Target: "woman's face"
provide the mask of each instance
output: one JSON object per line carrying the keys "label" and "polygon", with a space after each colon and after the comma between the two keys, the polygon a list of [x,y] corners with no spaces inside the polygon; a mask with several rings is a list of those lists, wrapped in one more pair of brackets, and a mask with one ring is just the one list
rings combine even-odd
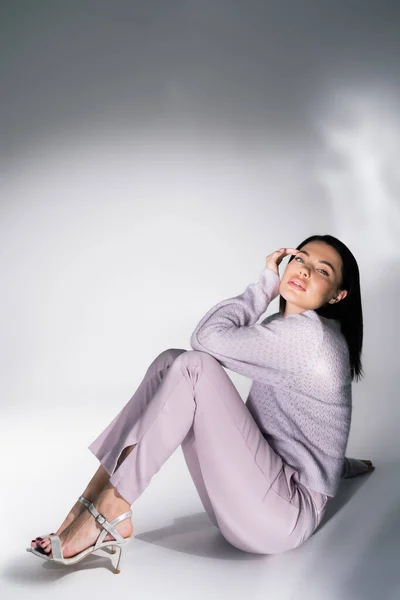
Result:
{"label": "woman's face", "polygon": [[[310,309],[315,310],[328,302],[332,304],[341,300],[347,295],[347,290],[340,290],[342,260],[340,255],[334,248],[322,241],[312,241],[303,246],[287,266],[280,283],[279,292],[286,300],[284,317],[290,314],[303,312]],[[303,290],[288,283],[293,279],[297,280],[304,285]]]}

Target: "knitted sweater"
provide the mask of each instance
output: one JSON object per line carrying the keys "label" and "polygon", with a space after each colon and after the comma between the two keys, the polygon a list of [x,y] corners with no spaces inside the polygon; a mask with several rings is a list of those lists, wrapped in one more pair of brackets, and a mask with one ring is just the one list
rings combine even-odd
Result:
{"label": "knitted sweater", "polygon": [[190,344],[192,348],[212,355],[221,365],[253,380],[246,404],[266,440],[283,461],[296,469],[301,483],[310,488],[332,497],[336,495],[343,467],[350,428],[352,408],[352,395],[349,353],[347,343],[340,329],[339,321],[323,317],[311,309],[284,317],[280,312],[272,314],[259,323],[256,322],[279,292],[280,276],[267,267],[262,270],[258,282],[249,285],[242,294],[220,302],[206,313],[191,335]]}

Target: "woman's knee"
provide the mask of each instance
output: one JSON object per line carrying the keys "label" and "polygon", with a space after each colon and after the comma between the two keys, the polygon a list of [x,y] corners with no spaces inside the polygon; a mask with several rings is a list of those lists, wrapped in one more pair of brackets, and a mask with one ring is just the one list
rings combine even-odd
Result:
{"label": "woman's knee", "polygon": [[155,367],[159,370],[169,367],[179,355],[180,355],[188,351],[186,349],[172,348],[168,348],[160,353],[152,362],[149,368],[153,368]]}
{"label": "woman's knee", "polygon": [[164,361],[168,363],[172,362],[180,355],[188,351],[186,349],[174,348],[168,348],[159,354],[157,358],[162,361]]}
{"label": "woman's knee", "polygon": [[[206,372],[210,378],[228,377],[219,361],[209,354],[203,351],[193,350],[183,352],[179,351],[177,355],[175,353],[173,361],[173,367],[185,373],[187,369],[191,369],[192,373],[198,375]],[[171,349],[172,352],[175,349]]]}
{"label": "woman's knee", "polygon": [[187,358],[182,357],[181,361],[182,360],[188,360],[190,364],[197,366],[201,363],[202,370],[212,371],[219,371],[224,370],[220,362],[210,354],[204,351],[195,350],[191,350],[186,352],[187,354]]}

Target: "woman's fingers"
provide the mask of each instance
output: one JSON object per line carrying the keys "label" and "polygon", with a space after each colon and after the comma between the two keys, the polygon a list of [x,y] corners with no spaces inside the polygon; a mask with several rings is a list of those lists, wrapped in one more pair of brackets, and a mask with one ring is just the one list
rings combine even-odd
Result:
{"label": "woman's fingers", "polygon": [[271,256],[275,254],[276,255],[288,255],[297,253],[299,250],[295,248],[279,248],[281,249],[277,250],[270,255]]}
{"label": "woman's fingers", "polygon": [[274,269],[275,265],[277,267],[286,255],[296,254],[299,250],[295,248],[280,248],[272,253],[266,257],[266,265]]}
{"label": "woman's fingers", "polygon": [[285,254],[294,254],[300,251],[296,248],[284,248],[280,250],[283,252],[285,252]]}

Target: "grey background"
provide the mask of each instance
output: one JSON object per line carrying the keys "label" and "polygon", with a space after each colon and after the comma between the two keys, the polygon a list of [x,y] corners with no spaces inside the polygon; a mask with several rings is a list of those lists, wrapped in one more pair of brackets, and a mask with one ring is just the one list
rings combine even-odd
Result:
{"label": "grey background", "polygon": [[[152,359],[166,347],[187,347],[194,327],[209,308],[221,300],[241,293],[249,283],[256,281],[268,254],[282,246],[293,247],[313,233],[331,233],[347,244],[359,261],[364,315],[363,381],[353,384],[353,418],[348,455],[371,459],[377,467],[372,476],[346,483],[341,510],[296,554],[257,558],[263,565],[222,546],[213,553],[203,512],[180,453],[175,453],[137,502],[136,526],[146,532],[171,517],[175,524],[167,535],[147,536],[125,571],[124,586],[135,576],[135,591],[148,598],[165,591],[164,574],[173,580],[170,597],[191,594],[258,598],[270,591],[276,598],[356,598],[397,597],[399,590],[394,557],[399,539],[398,391],[399,197],[400,106],[399,101],[400,7],[396,1],[251,1],[41,2],[2,2],[0,8],[0,224],[2,284],[0,417],[3,476],[16,497],[11,512],[5,495],[3,500],[10,524],[10,547],[2,549],[7,597],[18,597],[29,584],[33,594],[47,595],[60,575],[20,553],[31,537],[60,521],[98,464],[85,448],[132,395]],[[228,371],[244,399],[252,382]],[[190,574],[182,577],[182,560],[200,555],[213,560],[191,562]],[[109,574],[95,568],[92,575],[81,573],[83,587]],[[72,578],[65,577],[57,593],[68,596]],[[177,526],[190,505],[200,513]],[[266,312],[279,310],[276,298]]]}

